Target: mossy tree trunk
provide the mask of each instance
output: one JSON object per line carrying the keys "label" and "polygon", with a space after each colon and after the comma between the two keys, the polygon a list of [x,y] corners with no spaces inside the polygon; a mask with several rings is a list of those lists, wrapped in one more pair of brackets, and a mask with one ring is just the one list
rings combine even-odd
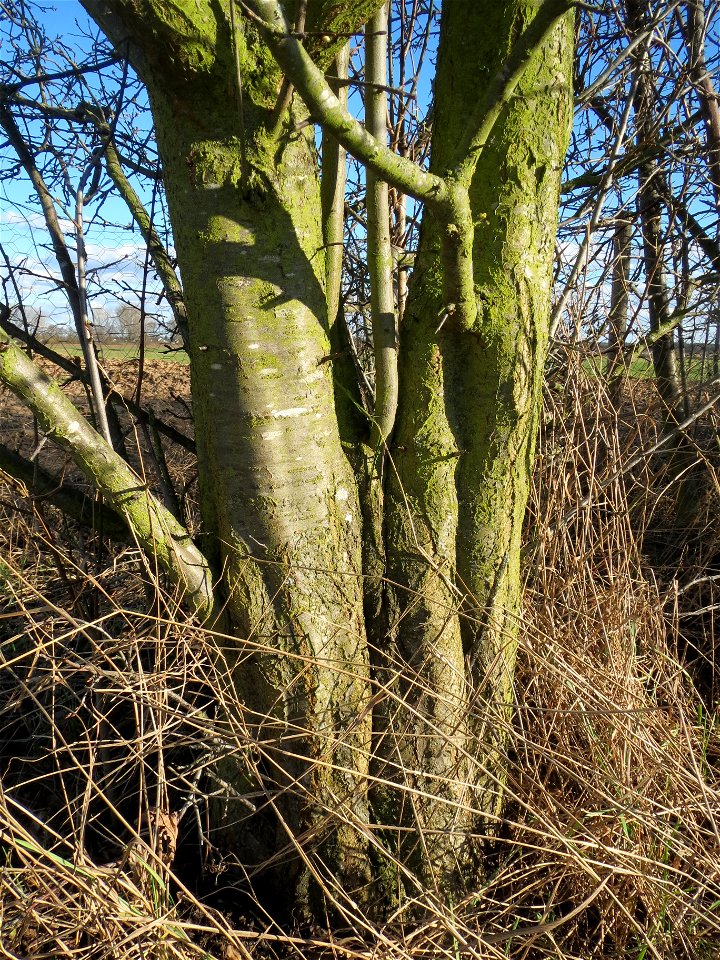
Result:
{"label": "mossy tree trunk", "polygon": [[310,835],[314,847],[325,847],[329,865],[349,890],[368,881],[364,832],[349,828],[328,838],[324,829],[330,809],[362,827],[367,823],[367,768],[370,746],[369,679],[363,620],[359,514],[355,481],[341,446],[334,397],[326,300],[320,197],[312,125],[294,132],[307,115],[294,109],[281,119],[278,139],[269,136],[281,75],[253,27],[238,20],[233,38],[230,11],[204,4],[116,3],[109,12],[87,6],[113,37],[131,33],[132,57],[149,90],[187,308],[204,548],[218,574],[218,587],[241,644],[226,653],[230,662],[242,652],[233,673],[249,736],[263,744],[263,784],[247,781],[247,790],[264,789],[272,814],[248,824],[248,809],[239,802],[226,805],[225,839],[248,871],[285,849],[281,885],[294,902],[305,895],[293,886],[293,860],[298,878],[305,873],[292,853],[294,840]]}
{"label": "mossy tree trunk", "polygon": [[[548,333],[549,295],[560,171],[569,130],[572,23],[561,11],[521,63],[519,87],[498,92],[499,111],[491,138],[479,145],[463,111],[485,85],[491,94],[505,59],[527,33],[539,6],[528,0],[453,0],[443,7],[431,166],[448,184],[419,173],[419,193],[447,217],[427,215],[401,337],[399,414],[382,498],[358,502],[373,485],[355,478],[349,464],[367,463],[367,447],[347,420],[348,365],[329,342],[321,204],[313,131],[299,97],[278,117],[281,74],[254,23],[224,4],[159,0],[84,0],[87,9],[116,43],[130,41],[130,57],[149,89],[186,302],[205,552],[235,637],[228,652],[249,738],[263,745],[251,782],[241,756],[232,775],[237,790],[265,790],[266,812],[251,818],[242,803],[229,804],[224,836],[247,871],[267,860],[281,865],[275,886],[302,910],[307,907],[312,869],[334,874],[355,899],[371,878],[372,817],[385,829],[412,827],[399,847],[408,868],[441,889],[456,885],[466,868],[464,838],[499,812],[504,772],[502,736],[481,719],[492,705],[501,730],[511,708],[520,593],[519,553]],[[313,0],[306,7],[310,52],[322,69],[329,66],[343,41],[379,8],[378,0],[336,4]],[[391,641],[371,667],[367,634],[378,635],[377,623],[364,623],[363,554],[375,564],[386,554],[388,580],[381,620],[389,625]],[[286,69],[292,69],[293,39],[281,31],[270,45]],[[388,167],[402,190],[413,183],[408,161]],[[474,143],[475,156],[464,184],[457,149]],[[274,0],[252,0],[260,15],[279,16]],[[368,793],[372,749],[375,774],[388,782]],[[380,596],[376,569],[372,569],[374,610]],[[299,847],[310,853],[312,868],[303,870]],[[458,306],[447,301],[457,279]],[[329,128],[342,140],[344,120]]]}
{"label": "mossy tree trunk", "polygon": [[[504,773],[503,732],[512,702],[520,597],[520,539],[530,480],[549,325],[549,301],[560,175],[571,122],[570,80],[572,20],[564,19],[532,58],[517,93],[504,109],[469,186],[475,235],[473,250],[477,319],[470,329],[460,329],[443,315],[441,236],[435,219],[425,218],[401,334],[400,406],[393,450],[387,519],[390,581],[402,587],[394,592],[396,659],[402,666],[402,696],[411,703],[405,722],[410,735],[388,751],[400,755],[419,796],[412,816],[419,816],[427,836],[422,847],[409,839],[429,878],[443,884],[458,866],[470,822],[480,819],[491,833],[501,806]],[[456,0],[443,9],[430,169],[442,176],[463,136],[466,119],[459,105],[473,102],[499,67],[538,6],[527,2],[485,3]]]}

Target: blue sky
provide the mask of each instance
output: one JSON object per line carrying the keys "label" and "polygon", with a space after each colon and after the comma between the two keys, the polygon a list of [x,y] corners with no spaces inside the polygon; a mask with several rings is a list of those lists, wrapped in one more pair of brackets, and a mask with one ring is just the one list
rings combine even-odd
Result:
{"label": "blue sky", "polygon": [[[16,273],[27,306],[39,309],[54,322],[64,323],[70,319],[66,298],[53,281],[57,268],[33,189],[27,178],[23,173],[13,180],[0,182],[0,241],[13,266],[23,265],[24,271]],[[131,221],[125,204],[110,193],[99,211],[91,204],[86,211],[86,245],[90,278],[96,277],[109,287],[117,289],[128,302],[138,300],[129,290],[138,286],[145,258],[144,247],[137,233],[130,229]],[[69,46],[86,53],[92,47],[88,37],[95,28],[80,4],[74,0],[55,0],[54,4],[37,15],[50,40],[58,36]],[[71,254],[75,256],[74,208],[66,208],[60,220]],[[92,299],[94,307],[113,311],[120,305],[114,297],[98,295]],[[30,98],[38,95],[38,88],[32,84],[23,91]],[[71,170],[74,189],[80,177]],[[147,194],[142,198],[149,205],[152,198]],[[9,54],[0,48],[0,59]],[[156,285],[151,285],[150,293],[156,293]],[[142,184],[136,183],[136,187],[142,192]],[[155,297],[150,297],[153,309]]]}
{"label": "blue sky", "polygon": [[[0,238],[7,254],[15,265],[21,263],[34,275],[21,278],[29,305],[38,306],[60,319],[69,317],[65,299],[52,280],[42,280],[40,275],[57,273],[54,259],[47,247],[47,236],[36,204],[28,201],[33,192],[29,182],[21,176],[13,182],[0,183]],[[130,229],[130,217],[123,203],[109,195],[102,209],[103,218],[90,222],[87,238],[90,271],[107,285],[125,296],[129,302],[138,301],[130,288],[137,287],[145,257],[144,248],[137,234]],[[56,0],[41,16],[46,33],[87,49],[89,42],[84,36],[94,30],[78,0]],[[561,249],[566,260],[570,261],[578,247],[577,237],[582,235],[583,221],[578,221],[578,235],[568,231],[564,237]],[[717,55],[717,16],[711,19],[708,37],[708,57]],[[622,191],[630,209],[634,201],[636,178],[626,178]],[[74,249],[72,210],[68,210],[63,224],[70,247]],[[94,301],[97,306],[113,309],[118,303],[110,296],[97,296]],[[429,84],[426,80],[420,87],[421,97],[429,94]],[[604,237],[599,233],[593,244],[593,254]],[[151,199],[146,186],[143,198],[149,208]],[[616,201],[609,197],[608,213],[615,209]],[[597,268],[591,268],[591,274],[603,269],[602,258]],[[31,86],[26,92],[32,97],[38,90]],[[148,117],[137,121],[147,129]],[[141,182],[135,181],[136,188],[143,190]],[[359,106],[359,97],[355,96],[352,101]],[[151,296],[149,305],[154,306],[155,297]],[[595,66],[589,75],[598,74]]]}

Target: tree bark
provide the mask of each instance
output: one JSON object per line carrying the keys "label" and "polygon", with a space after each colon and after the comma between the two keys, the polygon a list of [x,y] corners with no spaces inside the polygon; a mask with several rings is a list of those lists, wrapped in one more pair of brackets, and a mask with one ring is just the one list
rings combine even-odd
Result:
{"label": "tree bark", "polygon": [[[400,760],[417,795],[413,812],[421,831],[401,843],[403,861],[414,860],[425,877],[442,885],[455,882],[469,825],[491,832],[502,802],[504,731],[512,699],[520,594],[520,533],[527,500],[548,335],[549,299],[560,173],[571,122],[572,18],[566,16],[532,57],[515,96],[505,104],[479,159],[469,190],[475,234],[473,254],[477,318],[470,330],[442,321],[442,240],[437,222],[426,217],[403,323],[400,368],[400,405],[392,454],[395,471],[390,477],[388,513],[389,581],[395,584],[395,647],[385,669],[400,671],[399,697],[408,703],[407,711],[396,711],[394,740],[385,744],[389,780]],[[508,54],[521,28],[533,18],[534,5],[518,2],[499,5],[457,0],[443,9],[430,171],[442,176],[465,135],[465,118],[460,104],[475,103]],[[393,792],[388,789],[384,805],[391,805]]]}
{"label": "tree bark", "polygon": [[[398,401],[397,358],[398,342],[393,283],[393,261],[390,242],[389,197],[388,185],[369,169],[366,174],[367,240],[374,355],[375,397],[370,445],[381,462],[385,452],[384,447],[393,431]],[[366,79],[369,84],[365,96],[367,130],[384,145],[387,140],[387,45],[388,11],[386,2],[366,26]]]}
{"label": "tree bark", "polygon": [[[182,16],[196,34],[191,45],[168,6],[150,3],[141,8],[118,3],[116,12],[140,49],[136,59],[150,96],[188,314],[193,399],[205,551],[221,577],[219,588],[236,631],[228,662],[234,663],[239,710],[251,741],[257,741],[264,756],[253,780],[241,762],[224,766],[224,776],[241,792],[264,792],[269,813],[249,821],[248,807],[228,800],[221,833],[249,873],[285,851],[276,887],[300,913],[312,895],[296,844],[319,851],[347,891],[366,884],[367,765],[370,748],[369,678],[363,619],[359,513],[355,481],[341,446],[334,399],[326,300],[320,196],[311,126],[276,141],[266,134],[281,79],[254,27],[246,22],[233,38],[226,17],[207,6],[188,7]],[[243,115],[237,109],[235,44],[242,74]],[[292,120],[301,123],[307,115],[295,109]]]}
{"label": "tree bark", "polygon": [[[279,803],[283,827],[292,837],[272,837],[263,858],[310,830],[318,831],[337,803],[347,806],[347,817],[364,825],[370,716],[358,723],[369,695],[362,609],[359,515],[354,480],[340,444],[333,391],[324,286],[319,194],[310,137],[300,136],[277,156],[264,153],[257,128],[245,129],[250,180],[245,194],[238,188],[239,160],[237,144],[211,139],[207,130],[177,129],[176,110],[151,88],[158,117],[158,141],[163,155],[177,250],[189,307],[193,391],[203,518],[214,539],[211,550],[223,570],[228,604],[241,636],[251,636],[258,646],[237,690],[249,714],[251,735],[264,742],[275,772],[267,774],[266,791],[286,791]],[[335,844],[338,857],[333,866],[351,890],[364,880],[364,865],[351,828]],[[228,129],[229,117],[220,117],[217,129]],[[160,115],[169,113],[174,121],[163,124]],[[211,97],[201,112],[207,120]],[[249,829],[244,824],[236,841]]]}
{"label": "tree bark", "polygon": [[[221,5],[153,0],[84,0],[86,7],[116,42],[131,36],[133,62],[149,89],[187,308],[205,552],[217,570],[219,593],[235,626],[227,657],[236,677],[237,709],[248,738],[226,767],[240,801],[228,800],[223,831],[247,874],[275,865],[274,894],[301,912],[313,912],[311,874],[321,881],[332,875],[355,902],[366,896],[376,849],[379,879],[395,856],[395,890],[414,882],[456,892],[469,879],[467,832],[490,829],[502,801],[504,728],[510,719],[519,604],[519,543],[529,483],[548,331],[550,282],[561,164],[569,135],[572,23],[561,0],[540,6],[528,0],[454,0],[443,8],[431,174],[394,155],[347,115],[321,74],[333,44],[312,62],[273,0],[254,0],[246,6],[267,22],[262,43],[254,19],[242,19],[234,33]],[[407,309],[400,373],[400,404],[385,499],[364,496],[364,543],[358,492],[368,494],[366,437],[351,434],[337,398],[352,388],[330,346],[320,197],[312,129],[298,97],[293,98],[290,123],[276,124],[280,76],[270,49],[323,125],[380,176],[430,205]],[[308,6],[308,22],[328,24],[352,32],[380,3],[322,4]],[[386,554],[391,596],[375,622],[363,622],[363,579],[372,580],[375,607],[386,594],[378,569]],[[477,103],[478,86],[487,93],[468,124],[462,106]],[[263,796],[254,815],[241,800],[249,791]],[[371,746],[375,755],[371,824],[368,791]],[[352,436],[354,477],[341,442]],[[367,631],[375,642],[372,676]],[[373,825],[392,850],[386,858]],[[392,636],[377,629],[392,616]]]}
{"label": "tree bark", "polygon": [[[664,264],[664,252],[662,175],[656,158],[648,154],[648,159],[639,164],[638,171],[639,181],[638,208],[642,233],[643,255],[648,292],[648,308],[651,332],[657,332],[667,324],[670,311]],[[653,363],[659,394],[665,407],[668,426],[674,424],[681,400],[674,342],[674,334],[671,332],[654,340],[652,348]],[[657,136],[655,113],[655,95],[653,91],[649,58],[646,50],[634,55],[635,67],[639,76],[635,109],[636,121],[636,139],[638,150],[643,154],[653,145]],[[647,7],[646,0],[626,0],[628,23],[631,34],[642,33]]]}

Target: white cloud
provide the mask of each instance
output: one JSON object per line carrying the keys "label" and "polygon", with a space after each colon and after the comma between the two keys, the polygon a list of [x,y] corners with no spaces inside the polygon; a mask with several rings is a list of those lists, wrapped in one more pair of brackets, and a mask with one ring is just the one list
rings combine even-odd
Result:
{"label": "white cloud", "polygon": [[0,210],[0,225],[5,224],[11,225],[20,224],[24,227],[36,229],[45,229],[45,221],[42,214],[33,212],[26,212],[16,209],[10,209],[3,211]]}

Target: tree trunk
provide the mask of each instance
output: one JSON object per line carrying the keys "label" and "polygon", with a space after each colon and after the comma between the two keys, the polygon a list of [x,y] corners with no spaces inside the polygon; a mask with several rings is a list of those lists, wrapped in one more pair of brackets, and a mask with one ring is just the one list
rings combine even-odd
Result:
{"label": "tree trunk", "polygon": [[[242,111],[238,110],[233,44],[226,22],[215,23],[205,71],[182,61],[180,48],[171,66],[164,50],[143,49],[141,69],[150,96],[187,307],[204,550],[221,576],[220,588],[236,634],[225,654],[234,671],[238,708],[249,741],[260,744],[261,760],[224,763],[224,775],[239,792],[265,793],[254,805],[268,812],[251,818],[246,803],[224,801],[223,840],[249,873],[283,851],[280,889],[302,913],[303,885],[308,875],[292,846],[302,838],[305,849],[322,849],[329,866],[349,891],[367,882],[366,840],[352,825],[367,824],[367,765],[370,748],[369,676],[363,621],[359,515],[355,482],[340,443],[333,391],[326,298],[320,198],[312,126],[295,135],[291,128],[306,115],[292,110],[277,142],[266,134],[279,80],[253,30],[237,31],[237,51],[244,79]],[[181,43],[159,6],[151,20],[169,49]],[[333,811],[332,837],[327,829]]]}
{"label": "tree trunk", "polygon": [[[354,480],[341,448],[334,403],[324,289],[319,193],[310,138],[300,137],[277,157],[253,144],[246,157],[252,171],[246,191],[239,190],[237,145],[207,140],[207,131],[184,130],[180,145],[176,123],[164,131],[158,123],[158,137],[166,163],[168,194],[179,258],[189,306],[193,392],[203,519],[214,540],[211,548],[223,570],[228,606],[241,635],[258,645],[252,657],[237,664],[235,681],[253,736],[268,744],[267,791],[288,790],[280,806],[284,828],[296,836],[318,825],[337,803],[347,806],[347,816],[365,822],[366,759],[369,752],[370,715],[358,722],[369,696],[362,608],[359,514]],[[349,836],[336,870],[363,872]],[[287,838],[272,839],[263,857],[286,845]]]}
{"label": "tree trunk", "polygon": [[[639,76],[635,109],[636,121],[636,140],[639,154],[649,153],[652,158],[641,163],[638,169],[639,181],[638,208],[642,233],[643,257],[648,288],[648,308],[651,332],[655,333],[668,324],[670,311],[664,264],[664,248],[665,244],[662,219],[664,205],[657,159],[652,157],[652,151],[657,135],[655,112],[655,96],[652,84],[652,75],[647,50],[633,56]],[[673,331],[657,338],[652,345],[653,364],[659,393],[665,407],[666,419],[669,426],[674,425],[681,400]],[[631,34],[640,34],[644,28],[648,6],[646,0],[626,0],[628,24]]]}
{"label": "tree trunk", "polygon": [[[388,522],[389,581],[395,584],[395,644],[385,669],[400,673],[397,696],[409,705],[397,713],[383,749],[388,781],[399,775],[393,764],[407,768],[398,779],[417,791],[412,810],[421,830],[403,842],[403,861],[414,860],[428,881],[450,885],[463,859],[468,827],[493,832],[502,802],[505,736],[512,701],[520,596],[520,535],[527,500],[548,335],[549,299],[560,174],[572,116],[570,95],[572,20],[566,17],[531,61],[518,92],[505,107],[477,167],[471,188],[477,321],[464,331],[443,318],[440,235],[436,222],[426,217],[402,328],[399,408],[389,487]],[[431,169],[442,175],[463,135],[465,116],[459,105],[473,103],[501,65],[521,26],[533,16],[534,5],[515,1],[500,5],[458,0],[444,7],[436,82]],[[387,788],[384,805],[412,805]]]}
{"label": "tree trunk", "polygon": [[[394,890],[416,883],[455,893],[469,877],[467,831],[492,828],[502,800],[504,732],[510,717],[519,607],[519,545],[528,490],[548,331],[550,281],[560,173],[571,117],[572,17],[565,16],[532,56],[483,150],[471,187],[477,315],[471,303],[456,312],[445,301],[442,273],[458,227],[426,217],[404,332],[399,416],[384,498],[374,475],[368,483],[368,450],[355,422],[348,430],[346,375],[337,340],[330,347],[320,199],[313,132],[296,98],[287,110],[287,83],[279,97],[280,75],[250,19],[232,29],[233,17],[206,5],[83,1],[116,43],[132,34],[132,60],[148,86],[186,299],[203,526],[202,546],[217,572],[218,588],[234,628],[224,653],[233,671],[241,742],[220,769],[233,788],[216,831],[250,875],[274,864],[274,903],[284,896],[296,911],[323,913],[312,892],[332,883],[356,902],[368,896],[372,863],[379,883],[396,853]],[[538,8],[532,1],[455,0],[443,9],[432,166],[443,174],[459,145],[468,142],[463,105],[476,102],[479,84],[497,93],[500,67]],[[329,36],[352,33],[380,4],[356,0],[323,24]],[[470,250],[464,234],[453,268],[467,267]],[[275,55],[290,57],[294,40],[284,33]],[[440,183],[419,172],[428,198]],[[358,471],[350,470],[341,437]],[[379,577],[385,556],[389,584]],[[306,10],[312,26],[319,3]]]}

